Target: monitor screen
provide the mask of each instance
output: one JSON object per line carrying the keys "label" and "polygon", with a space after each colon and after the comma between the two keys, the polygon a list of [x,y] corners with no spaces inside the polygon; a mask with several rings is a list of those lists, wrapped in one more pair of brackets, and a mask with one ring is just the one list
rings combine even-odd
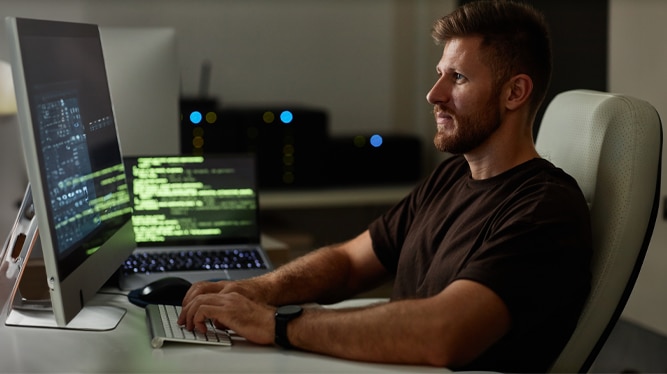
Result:
{"label": "monitor screen", "polygon": [[53,313],[59,326],[67,325],[113,274],[135,246],[131,222],[132,211],[119,144],[99,32],[96,25],[8,17],[6,21],[11,45],[12,63],[19,115],[19,126],[49,288]]}

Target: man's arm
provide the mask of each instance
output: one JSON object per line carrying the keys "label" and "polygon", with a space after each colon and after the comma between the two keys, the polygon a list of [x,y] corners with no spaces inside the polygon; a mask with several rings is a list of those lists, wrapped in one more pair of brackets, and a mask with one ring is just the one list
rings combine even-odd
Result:
{"label": "man's arm", "polygon": [[[289,323],[287,333],[291,344],[301,349],[349,359],[376,362],[420,364],[455,367],[468,363],[497,341],[510,329],[510,316],[506,305],[493,291],[479,283],[467,280],[457,280],[433,297],[392,302],[365,308],[342,310],[309,308],[299,317]],[[364,289],[363,285],[380,279],[387,273],[373,252],[371,237],[367,231],[351,241],[316,251],[261,277],[246,281],[198,284],[186,297],[179,321],[189,329],[205,329],[204,321],[211,319],[221,326],[229,328],[250,341],[260,344],[272,344],[274,340],[275,318],[275,306],[313,301],[328,302],[339,300]]]}
{"label": "man's arm", "polygon": [[510,329],[510,314],[502,300],[488,288],[476,282],[465,280],[459,280],[452,283],[438,295],[424,299],[412,299],[382,304],[366,308],[337,311],[319,310],[306,310],[302,316],[289,323],[287,336],[293,345],[302,349],[354,360],[389,363],[422,364],[455,368],[469,363],[502,337]]}
{"label": "man's arm", "polygon": [[[365,308],[338,310],[315,308],[307,308],[301,316],[291,321],[288,326],[287,335],[292,345],[301,349],[354,360],[389,363],[422,364],[455,368],[471,362],[506,333],[510,326],[510,314],[504,303],[493,291],[475,281],[457,280],[436,296],[424,299],[412,299],[386,303]],[[187,328],[205,329],[204,321],[210,319],[222,326],[229,328],[250,341],[260,344],[273,344],[275,321],[275,307],[253,301],[238,293],[233,292],[220,295],[206,294],[194,299],[185,317]]]}
{"label": "man's arm", "polygon": [[329,303],[342,300],[362,291],[372,288],[388,277],[388,274],[375,255],[369,231],[364,231],[361,235],[347,242],[322,248],[295,260],[267,274],[253,279],[231,282],[225,281],[213,283],[209,282],[195,283],[183,300],[184,307],[199,295],[237,292],[255,301],[275,306],[296,303],[305,303],[310,302]]}
{"label": "man's arm", "polygon": [[355,238],[349,241],[317,250],[281,267],[276,271],[268,274],[261,282],[268,287],[274,287],[281,290],[273,295],[268,304],[278,306],[288,304],[309,302],[330,303],[340,301],[378,285],[382,281],[387,279],[389,275],[377,258],[372,247],[372,242],[369,232],[366,230]]}

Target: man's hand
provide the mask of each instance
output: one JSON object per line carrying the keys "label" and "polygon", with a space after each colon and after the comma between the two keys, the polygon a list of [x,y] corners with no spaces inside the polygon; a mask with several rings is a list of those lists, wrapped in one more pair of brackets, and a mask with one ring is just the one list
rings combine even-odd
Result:
{"label": "man's hand", "polygon": [[[247,297],[236,292],[225,293],[224,289],[222,293],[209,293],[199,294],[183,305],[183,309],[179,318],[179,324],[183,324],[188,331],[195,329],[201,332],[206,332],[205,320],[212,320],[216,326],[233,330],[239,335],[254,343],[267,345],[274,343],[275,315],[276,308],[252,300]],[[218,285],[218,283],[213,283],[205,286],[212,289],[212,285]]]}
{"label": "man's hand", "polygon": [[[177,322],[189,329],[204,330],[205,320],[210,319],[218,326],[231,329],[248,340],[260,344],[270,344],[274,342],[275,328],[275,306],[316,302],[333,303],[347,298],[386,278],[388,274],[373,252],[370,234],[366,231],[355,238],[347,242],[322,248],[305,255],[294,261],[259,277],[237,281],[201,282],[195,283],[187,293],[182,302],[183,309]],[[308,311],[300,320],[314,312]],[[319,334],[314,339],[322,339]]]}
{"label": "man's hand", "polygon": [[193,284],[186,294],[182,302],[182,306],[188,304],[198,296],[200,295],[215,294],[223,294],[236,292],[254,301],[267,304],[266,296],[259,285],[255,284],[254,280],[243,280],[241,281],[229,281],[207,282],[198,282]]}

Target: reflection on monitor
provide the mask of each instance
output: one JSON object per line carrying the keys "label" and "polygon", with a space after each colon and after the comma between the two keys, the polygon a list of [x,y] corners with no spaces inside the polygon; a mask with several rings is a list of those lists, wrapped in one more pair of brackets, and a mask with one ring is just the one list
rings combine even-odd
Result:
{"label": "reflection on monitor", "polygon": [[[163,27],[100,27],[100,31],[109,86],[114,106],[114,113],[123,155],[148,155],[179,154],[180,136],[179,125],[180,121],[179,106],[180,85],[176,46],[176,29]],[[147,142],[147,137],[154,140]]]}
{"label": "reflection on monitor", "polygon": [[[30,185],[24,204],[32,202],[46,271],[52,311],[34,311],[29,301],[15,301],[9,324],[44,319],[47,327],[66,327],[74,320],[135,247],[131,222],[132,210],[123,166],[98,29],[97,25],[37,20],[8,17],[6,21],[12,52],[12,63],[18,108],[21,137]],[[88,328],[77,321],[74,328]]]}

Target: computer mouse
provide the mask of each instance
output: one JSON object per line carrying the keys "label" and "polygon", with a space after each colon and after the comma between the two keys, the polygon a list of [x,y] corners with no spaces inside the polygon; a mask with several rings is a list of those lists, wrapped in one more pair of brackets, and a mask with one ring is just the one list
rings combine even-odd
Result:
{"label": "computer mouse", "polygon": [[191,286],[191,282],[179,277],[165,277],[152,282],[142,288],[138,289],[134,296],[139,300],[147,304],[156,304],[181,305],[185,295]]}

